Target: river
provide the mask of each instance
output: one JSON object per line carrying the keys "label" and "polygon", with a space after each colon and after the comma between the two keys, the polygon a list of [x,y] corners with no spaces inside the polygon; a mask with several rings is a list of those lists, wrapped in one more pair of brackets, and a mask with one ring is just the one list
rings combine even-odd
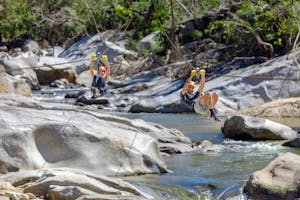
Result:
{"label": "river", "polygon": [[[169,128],[175,128],[183,132],[185,135],[193,140],[209,140],[215,144],[223,144],[226,148],[225,152],[213,153],[206,152],[204,153],[197,152],[168,156],[164,156],[165,161],[172,172],[159,175],[151,175],[128,177],[123,178],[144,191],[152,195],[156,200],[184,200],[193,199],[197,200],[226,199],[244,199],[248,199],[241,191],[252,173],[263,168],[281,152],[292,152],[300,155],[300,150],[281,146],[279,141],[250,142],[229,140],[224,138],[221,132],[221,127],[224,121],[224,117],[221,122],[216,122],[199,115],[193,114],[153,114],[141,113],[137,114],[129,113],[113,112],[112,114],[134,119],[138,118],[147,121],[158,123]],[[54,99],[52,95],[42,95],[35,93],[34,95],[36,99],[47,101],[70,103],[69,100],[64,99],[62,93],[58,93]],[[271,119],[292,127],[299,127],[300,123],[300,119],[292,119],[280,118],[282,119]]]}
{"label": "river", "polygon": [[[252,173],[263,168],[281,152],[292,152],[300,155],[300,150],[281,146],[279,142],[270,141],[258,142],[248,142],[229,140],[224,138],[221,132],[221,127],[224,122],[217,122],[195,114],[152,114],[142,113],[138,114],[122,113],[115,113],[128,118],[138,118],[161,124],[169,128],[176,128],[183,132],[185,135],[193,140],[209,140],[216,144],[222,144],[227,147],[225,152],[215,153],[192,153],[163,157],[172,173],[158,175],[151,175],[126,178],[132,183],[144,190],[150,193],[157,199],[216,199],[248,199],[242,192],[243,187]],[[286,119],[271,119],[293,127],[295,127],[300,124],[300,119]]]}

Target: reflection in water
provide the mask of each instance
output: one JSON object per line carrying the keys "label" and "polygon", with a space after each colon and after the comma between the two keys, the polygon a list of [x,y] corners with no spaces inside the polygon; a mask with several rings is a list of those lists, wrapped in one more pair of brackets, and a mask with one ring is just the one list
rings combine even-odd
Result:
{"label": "reflection in water", "polygon": [[[216,143],[225,145],[227,147],[225,152],[217,153],[190,153],[178,155],[173,155],[168,157],[164,157],[169,169],[174,172],[161,175],[151,175],[128,178],[128,180],[156,197],[155,199],[218,199],[219,194],[224,199],[228,198],[247,199],[241,192],[249,177],[252,173],[263,168],[281,152],[291,151],[295,153],[300,154],[299,150],[281,146],[281,142],[275,141],[253,142],[237,141],[224,139],[220,129],[222,124],[198,115],[190,114],[148,114],[142,113],[138,114],[122,113],[117,114],[130,118],[140,118],[149,121],[161,124],[170,128],[177,128],[193,140],[202,140],[206,139]],[[164,194],[168,198],[164,198]]]}

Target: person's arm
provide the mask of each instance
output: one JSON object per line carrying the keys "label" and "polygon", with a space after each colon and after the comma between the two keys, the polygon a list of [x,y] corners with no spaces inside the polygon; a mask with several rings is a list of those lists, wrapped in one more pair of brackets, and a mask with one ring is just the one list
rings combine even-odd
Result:
{"label": "person's arm", "polygon": [[199,85],[199,89],[198,90],[200,94],[202,94],[204,90],[205,80],[205,70],[203,69],[201,70],[200,71],[200,76],[201,76]]}
{"label": "person's arm", "polygon": [[181,91],[181,94],[184,95],[187,91],[186,87],[187,89],[187,82],[185,82],[183,87]]}
{"label": "person's arm", "polygon": [[183,89],[182,87],[181,94],[184,95],[187,91],[187,86],[190,81],[192,81],[193,77],[195,76],[197,72],[194,70],[192,70],[190,76],[186,81],[184,84]]}
{"label": "person's arm", "polygon": [[102,59],[104,63],[106,68],[106,72],[104,77],[106,81],[109,81],[110,79],[110,64],[106,55],[104,55],[103,54]]}
{"label": "person's arm", "polygon": [[95,74],[94,69],[94,64],[96,59],[96,55],[93,55],[92,54],[90,63],[89,68],[91,77],[93,78]]}

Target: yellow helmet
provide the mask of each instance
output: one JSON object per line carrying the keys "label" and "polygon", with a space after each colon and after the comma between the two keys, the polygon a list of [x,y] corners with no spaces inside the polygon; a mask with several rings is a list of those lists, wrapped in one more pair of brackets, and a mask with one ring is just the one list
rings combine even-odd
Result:
{"label": "yellow helmet", "polygon": [[190,81],[189,80],[188,85],[195,87],[195,85],[196,85],[194,81]]}

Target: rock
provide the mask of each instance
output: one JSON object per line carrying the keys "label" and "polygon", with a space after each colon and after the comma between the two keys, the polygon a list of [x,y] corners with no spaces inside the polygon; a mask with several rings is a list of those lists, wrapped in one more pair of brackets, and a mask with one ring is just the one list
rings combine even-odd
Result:
{"label": "rock", "polygon": [[91,98],[91,96],[90,92],[86,92],[88,93],[84,93],[84,95],[82,95],[77,98],[77,102],[80,102],[85,104],[88,105],[96,104],[105,105],[111,104],[111,103],[108,97],[104,96],[100,96],[96,98]]}
{"label": "rock", "polygon": [[37,76],[40,84],[44,85],[48,85],[50,84],[54,81],[58,79],[65,79],[70,83],[75,83],[75,82],[77,75],[75,71],[73,66],[71,64],[70,65],[66,59],[53,57],[48,57],[44,56],[46,57],[41,57],[38,64],[40,67],[36,69]]}
{"label": "rock", "polygon": [[33,51],[31,52],[36,52],[40,49],[39,45],[36,41],[32,40],[26,40],[22,47],[22,49],[24,52]]}
{"label": "rock", "polygon": [[27,53],[23,53],[16,57],[14,57],[0,61],[4,67],[6,72],[7,73],[13,76],[18,76],[25,79],[29,85],[39,85],[38,79],[36,74],[33,69],[37,67],[38,59],[38,57],[31,52],[25,52]]}
{"label": "rock", "polygon": [[30,96],[32,95],[30,86],[28,85],[24,79],[22,79],[15,77],[9,75],[3,72],[4,70],[2,66],[0,64],[0,93],[13,93],[22,95],[26,96]]}
{"label": "rock", "polygon": [[68,92],[65,96],[65,98],[77,98],[84,94],[86,91],[85,90],[81,90],[79,91],[74,91]]}
{"label": "rock", "polygon": [[3,52],[7,52],[8,50],[7,46],[0,46],[0,51]]}
{"label": "rock", "polygon": [[12,183],[6,182],[0,182],[0,190],[6,190],[13,191],[17,191],[19,190],[15,187],[10,184]]}
{"label": "rock", "polygon": [[193,113],[193,111],[184,104],[183,103],[179,101],[174,103],[164,105],[160,107],[154,106],[148,104],[144,104],[144,102],[138,103],[135,104],[131,106],[128,112],[135,113],[139,113],[143,112],[150,113]]}
{"label": "rock", "polygon": [[[1,123],[0,140],[3,141],[0,145],[0,166],[3,167],[2,171],[8,170],[25,169],[38,169],[42,167],[48,168],[57,167],[71,167],[74,169],[80,169],[98,174],[109,175],[124,175],[150,173],[162,173],[167,172],[167,168],[160,155],[160,149],[167,147],[176,149],[177,153],[192,151],[190,139],[184,136],[180,131],[173,129],[168,129],[160,125],[152,123],[147,123],[142,120],[131,120],[90,110],[80,109],[74,106],[54,103],[39,102],[21,96],[0,94],[0,109],[1,113],[0,118]],[[31,126],[23,126],[29,124]]]}
{"label": "rock", "polygon": [[300,99],[299,97],[295,97],[293,98],[286,98],[280,99],[265,103],[255,107],[243,110],[241,113],[247,115],[263,117],[291,117],[295,118],[300,117],[300,111],[299,113],[300,107]]}
{"label": "rock", "polygon": [[300,148],[300,138],[296,138],[292,140],[284,143],[282,144],[283,146],[292,147]]}
{"label": "rock", "polygon": [[19,198],[28,199],[32,199],[36,196],[42,196],[51,199],[63,199],[67,200],[82,199],[140,199],[144,200],[153,198],[150,195],[146,194],[130,184],[118,179],[96,175],[79,170],[66,169],[58,169],[36,170],[27,171],[12,173],[2,176],[1,179],[10,182],[18,187],[23,188],[24,193],[9,192],[9,196],[17,194]]}
{"label": "rock", "polygon": [[296,199],[300,197],[300,156],[289,152],[280,155],[271,162],[263,169],[259,171],[254,172],[250,177],[245,187],[244,188],[244,192],[249,195],[251,199]]}
{"label": "rock", "polygon": [[90,74],[90,71],[88,70],[86,71],[85,71],[79,74],[77,78],[76,79],[76,83],[82,85],[80,86],[90,87],[92,83],[92,78]]}
{"label": "rock", "polygon": [[69,83],[67,79],[64,78],[56,80],[50,84],[50,87],[65,88],[67,87],[65,86],[69,84]]}
{"label": "rock", "polygon": [[43,89],[42,91],[41,89],[41,94],[45,95],[44,94],[50,95],[54,95],[56,93],[52,90],[48,89]]}
{"label": "rock", "polygon": [[157,41],[155,41],[155,40],[157,36],[160,32],[161,31],[157,31],[153,32],[141,39],[138,45],[137,46],[138,51],[141,56],[143,52],[146,49],[148,51],[154,50],[153,49],[156,44],[157,46]]}
{"label": "rock", "polygon": [[232,139],[243,140],[282,140],[293,139],[297,137],[297,132],[293,130],[289,127],[269,120],[260,118],[245,116],[231,116],[226,119],[222,128],[222,132],[224,136]]}

